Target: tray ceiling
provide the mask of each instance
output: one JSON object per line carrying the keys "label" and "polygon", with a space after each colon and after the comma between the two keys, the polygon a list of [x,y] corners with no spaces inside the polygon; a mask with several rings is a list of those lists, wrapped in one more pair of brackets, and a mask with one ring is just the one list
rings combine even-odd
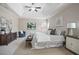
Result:
{"label": "tray ceiling", "polygon": [[[56,11],[54,10],[58,10],[57,9],[64,4],[60,3],[34,3],[34,5],[31,4],[33,3],[7,3],[8,7],[9,7],[14,11],[21,17],[32,18],[47,18],[52,16]],[[40,5],[41,9],[40,8],[37,12],[33,11],[29,11],[29,8],[25,8],[25,6],[30,6],[34,7],[38,6],[39,7]]]}

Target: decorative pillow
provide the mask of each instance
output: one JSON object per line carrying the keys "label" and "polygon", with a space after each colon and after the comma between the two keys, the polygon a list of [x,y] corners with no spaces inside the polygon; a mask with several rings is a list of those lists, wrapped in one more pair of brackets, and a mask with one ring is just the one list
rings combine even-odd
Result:
{"label": "decorative pillow", "polygon": [[64,31],[62,31],[60,35],[65,35],[66,32]]}
{"label": "decorative pillow", "polygon": [[56,29],[51,29],[50,35],[51,34],[52,35],[56,35]]}
{"label": "decorative pillow", "polygon": [[61,34],[61,30],[56,29],[58,30],[56,30],[56,35],[60,35]]}

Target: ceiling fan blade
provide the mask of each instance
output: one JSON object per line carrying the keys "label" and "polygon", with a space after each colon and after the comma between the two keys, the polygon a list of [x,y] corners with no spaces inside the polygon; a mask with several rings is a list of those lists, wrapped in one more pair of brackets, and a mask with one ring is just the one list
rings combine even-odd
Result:
{"label": "ceiling fan blade", "polygon": [[41,7],[34,7],[37,9],[41,9]]}
{"label": "ceiling fan blade", "polygon": [[25,6],[25,8],[31,8],[31,6]]}
{"label": "ceiling fan blade", "polygon": [[37,12],[36,8],[35,11]]}
{"label": "ceiling fan blade", "polygon": [[32,9],[29,9],[30,12]]}

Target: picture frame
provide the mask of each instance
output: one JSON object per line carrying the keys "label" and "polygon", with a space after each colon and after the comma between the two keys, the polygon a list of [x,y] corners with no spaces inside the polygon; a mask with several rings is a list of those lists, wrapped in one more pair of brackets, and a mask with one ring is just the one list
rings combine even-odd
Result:
{"label": "picture frame", "polygon": [[56,18],[56,26],[59,27],[63,27],[63,17],[58,17],[60,18]]}
{"label": "picture frame", "polygon": [[27,29],[35,30],[36,28],[36,23],[30,22],[28,22],[27,25]]}

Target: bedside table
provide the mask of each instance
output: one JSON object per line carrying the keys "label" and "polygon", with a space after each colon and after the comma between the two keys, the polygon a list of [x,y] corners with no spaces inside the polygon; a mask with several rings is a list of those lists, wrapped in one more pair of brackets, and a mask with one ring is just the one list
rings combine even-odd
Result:
{"label": "bedside table", "polygon": [[33,36],[32,35],[28,35],[26,41],[26,47],[28,48],[32,48],[32,46],[31,42],[33,38]]}
{"label": "bedside table", "polygon": [[67,35],[66,38],[66,48],[74,53],[79,55],[79,38],[74,36]]}

